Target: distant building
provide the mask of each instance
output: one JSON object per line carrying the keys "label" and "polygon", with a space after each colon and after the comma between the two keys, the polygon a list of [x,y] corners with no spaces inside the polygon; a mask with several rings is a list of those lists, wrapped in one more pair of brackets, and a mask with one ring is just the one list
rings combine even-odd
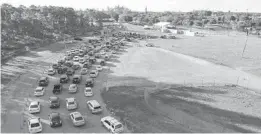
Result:
{"label": "distant building", "polygon": [[154,28],[159,29],[164,29],[169,25],[171,24],[168,22],[157,22],[159,23],[155,23],[154,26],[153,24]]}

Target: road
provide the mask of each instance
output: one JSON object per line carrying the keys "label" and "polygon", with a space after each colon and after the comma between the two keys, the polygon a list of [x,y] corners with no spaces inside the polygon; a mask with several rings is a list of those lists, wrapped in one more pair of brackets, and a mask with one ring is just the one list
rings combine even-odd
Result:
{"label": "road", "polygon": [[[99,73],[98,77],[95,80],[94,86],[93,88],[94,96],[90,97],[84,97],[84,83],[86,79],[86,75],[82,78],[81,84],[78,85],[79,89],[76,94],[72,94],[68,93],[68,88],[72,81],[66,84],[63,84],[63,91],[60,95],[56,95],[61,99],[61,104],[60,108],[56,109],[50,109],[48,105],[48,100],[50,96],[54,96],[52,92],[53,85],[59,80],[59,73],[54,76],[50,76],[50,83],[46,88],[44,96],[38,97],[33,97],[34,90],[37,86],[38,79],[42,76],[47,76],[43,73],[49,68],[50,64],[45,62],[41,62],[34,60],[28,63],[24,62],[20,59],[19,63],[20,63],[27,67],[27,69],[23,69],[24,73],[14,81],[6,87],[9,95],[2,96],[2,104],[5,104],[4,108],[5,114],[2,115],[2,132],[7,133],[28,133],[28,128],[26,120],[28,117],[35,116],[40,117],[43,125],[43,133],[75,133],[73,132],[82,133],[107,133],[108,131],[101,125],[100,120],[102,117],[110,115],[100,95],[100,92],[103,87],[106,80],[106,72],[109,68],[105,66],[103,71]],[[78,109],[74,110],[80,112],[85,118],[87,122],[85,126],[79,127],[74,127],[72,123],[69,118],[69,113],[73,111],[67,111],[65,99],[69,97],[75,97],[77,101],[78,105]],[[58,112],[61,114],[63,122],[63,126],[59,128],[53,128],[49,127],[48,115],[53,111]],[[93,99],[96,100],[100,103],[103,108],[102,114],[92,115],[87,107],[86,101]],[[28,103],[33,100],[39,100],[41,104],[41,113],[32,115],[27,112]],[[57,60],[61,57],[54,54],[48,59]],[[79,73],[79,70],[75,73]],[[18,63],[15,64],[18,65]]]}

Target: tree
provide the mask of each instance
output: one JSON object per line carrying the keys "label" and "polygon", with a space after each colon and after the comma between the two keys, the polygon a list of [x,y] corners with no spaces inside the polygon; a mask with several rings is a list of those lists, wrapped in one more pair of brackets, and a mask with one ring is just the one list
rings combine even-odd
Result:
{"label": "tree", "polygon": [[116,13],[112,16],[115,21],[118,22],[119,18],[119,14]]}
{"label": "tree", "polygon": [[211,16],[212,14],[212,12],[210,11],[205,11],[205,16]]}
{"label": "tree", "polygon": [[236,19],[236,17],[232,15],[230,18],[231,21],[235,21]]}

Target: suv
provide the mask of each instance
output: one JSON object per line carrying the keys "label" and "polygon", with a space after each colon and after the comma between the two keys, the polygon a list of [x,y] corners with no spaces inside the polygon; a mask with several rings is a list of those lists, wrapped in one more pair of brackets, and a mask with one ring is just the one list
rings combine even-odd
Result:
{"label": "suv", "polygon": [[123,132],[124,129],[122,124],[117,120],[114,118],[110,116],[105,116],[107,117],[103,117],[101,120],[102,125],[106,127],[110,132],[114,133],[118,133]]}
{"label": "suv", "polygon": [[83,65],[83,68],[90,68],[91,66],[89,62],[85,62]]}
{"label": "suv", "polygon": [[61,93],[62,89],[62,84],[55,84],[53,88],[53,94],[57,94]]}
{"label": "suv", "polygon": [[67,83],[69,81],[69,77],[66,75],[62,75],[60,78],[60,83]]}
{"label": "suv", "polygon": [[58,127],[62,126],[62,121],[60,115],[60,113],[56,112],[52,112],[52,113],[48,115],[48,117],[50,122],[50,126],[53,127]]}
{"label": "suv", "polygon": [[68,75],[72,75],[76,72],[72,69],[70,68],[68,69],[66,74]]}
{"label": "suv", "polygon": [[67,73],[65,72],[69,69],[67,67],[61,66],[60,68],[59,66],[57,70],[58,74],[62,74]]}
{"label": "suv", "polygon": [[48,82],[48,77],[41,77],[39,81],[39,86],[48,86],[49,80]]}
{"label": "suv", "polygon": [[73,78],[72,83],[77,84],[79,84],[81,82],[82,76],[80,75],[74,75]]}
{"label": "suv", "polygon": [[55,96],[51,96],[50,98],[49,96],[49,100],[50,106],[48,107],[53,108],[59,108],[60,106],[60,99],[59,98]]}
{"label": "suv", "polygon": [[71,67],[75,70],[76,70],[80,69],[80,65],[79,64],[75,64]]}
{"label": "suv", "polygon": [[87,105],[92,114],[101,113],[102,112],[102,108],[100,104],[95,100],[89,100],[91,101],[87,101]]}
{"label": "suv", "polygon": [[94,80],[92,78],[88,78],[87,77],[85,86],[88,87],[93,87],[94,85]]}
{"label": "suv", "polygon": [[91,70],[90,73],[90,77],[92,78],[96,78],[98,75],[98,71],[96,70]]}
{"label": "suv", "polygon": [[58,64],[54,64],[53,63],[52,68],[57,69],[58,69],[59,65],[58,67]]}

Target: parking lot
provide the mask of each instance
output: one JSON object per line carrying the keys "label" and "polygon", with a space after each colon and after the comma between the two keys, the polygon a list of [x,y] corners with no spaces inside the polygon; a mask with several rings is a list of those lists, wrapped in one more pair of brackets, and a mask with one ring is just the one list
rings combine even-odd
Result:
{"label": "parking lot", "polygon": [[[62,93],[57,95],[61,100],[60,104],[60,108],[56,109],[49,109],[49,96],[55,96],[52,91],[54,84],[59,83],[59,77],[62,75],[57,73],[53,76],[49,76],[46,73],[52,64],[61,58],[63,54],[66,50],[62,50],[63,53],[57,53],[47,54],[50,56],[45,56],[41,55],[43,52],[33,52],[25,56],[16,58],[7,63],[8,66],[17,67],[22,70],[15,80],[8,84],[5,88],[6,92],[6,96],[2,96],[2,105],[4,113],[2,116],[2,132],[21,133],[28,133],[28,129],[27,120],[30,117],[40,117],[43,127],[42,133],[64,133],[62,132],[71,133],[75,132],[94,133],[105,133],[110,131],[105,129],[102,125],[100,120],[103,117],[110,115],[100,95],[100,91],[104,88],[107,79],[106,74],[112,64],[110,61],[106,62],[108,66],[103,66],[103,70],[99,72],[98,76],[95,79],[94,86],[92,90],[94,94],[92,97],[87,97],[84,95],[85,81],[88,74],[82,76],[82,80],[80,84],[78,84],[78,89],[77,93],[69,93],[68,90],[69,85],[72,83],[72,76],[70,76],[69,82],[63,85]],[[49,85],[45,88],[45,92],[43,96],[37,97],[34,96],[34,90],[38,85],[38,80],[43,76],[48,76],[49,78]],[[62,127],[55,128],[51,128],[49,125],[48,115],[52,112],[59,112],[61,116],[63,123]],[[82,114],[86,121],[86,125],[79,127],[74,127],[72,122],[69,117],[69,113],[73,112],[77,111]],[[89,100],[97,100],[101,105],[103,110],[101,114],[92,114],[88,108],[86,102]],[[31,101],[39,101],[41,105],[41,109],[40,113],[36,114],[30,114],[27,109]],[[75,97],[78,105],[78,107],[76,110],[67,110],[66,105],[65,99],[70,97]],[[91,66],[93,67],[87,71],[88,72],[96,67],[98,63]],[[80,74],[80,70],[76,70],[75,74]],[[35,56],[36,53],[39,55]]]}

